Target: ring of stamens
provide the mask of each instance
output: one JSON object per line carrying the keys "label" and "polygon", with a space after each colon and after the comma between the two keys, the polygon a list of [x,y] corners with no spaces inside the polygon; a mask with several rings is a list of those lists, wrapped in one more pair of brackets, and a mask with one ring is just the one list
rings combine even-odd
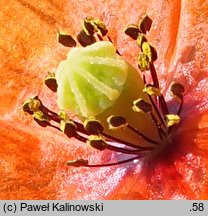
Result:
{"label": "ring of stamens", "polygon": [[[147,15],[137,24],[131,24],[125,29],[125,33],[138,43],[137,44],[141,51],[138,57],[138,66],[143,74],[143,80],[145,87],[143,90],[147,95],[149,99],[149,103],[140,98],[132,102],[132,109],[136,112],[141,112],[145,115],[149,115],[159,134],[160,142],[153,140],[143,133],[129,124],[127,119],[122,116],[111,115],[106,120],[111,130],[118,130],[122,128],[128,128],[139,137],[150,144],[149,146],[145,146],[136,144],[117,138],[105,133],[102,123],[93,117],[85,120],[83,124],[69,118],[65,111],[60,111],[58,114],[48,109],[37,96],[28,100],[23,103],[23,110],[32,115],[34,119],[39,125],[44,127],[49,126],[56,128],[70,138],[73,137],[82,142],[86,143],[92,147],[100,151],[108,150],[134,156],[128,159],[114,162],[113,163],[93,164],[89,164],[88,160],[83,159],[79,159],[72,161],[68,161],[66,165],[77,167],[101,167],[117,165],[127,163],[144,157],[151,152],[169,135],[171,131],[180,121],[180,115],[182,110],[184,87],[179,83],[172,83],[170,90],[173,97],[179,98],[179,107],[176,113],[170,113],[166,102],[160,88],[158,79],[154,64],[157,58],[157,53],[153,46],[147,41],[146,32],[149,31],[152,23],[151,19]],[[83,29],[78,33],[77,38],[78,42],[84,47],[96,42],[97,39],[101,41],[105,37],[111,42],[112,42],[111,38],[107,35],[108,30],[104,24],[99,19],[87,18],[83,22]],[[69,35],[61,34],[59,31],[58,41],[65,46],[71,47],[76,46],[76,41]],[[57,88],[55,77],[53,73],[49,73],[45,80],[45,84],[53,91],[55,92]],[[148,70],[150,72],[152,79],[152,83],[146,83],[146,79],[145,74]],[[123,144],[121,146],[116,146],[115,143]],[[55,126],[58,122],[59,127]]]}

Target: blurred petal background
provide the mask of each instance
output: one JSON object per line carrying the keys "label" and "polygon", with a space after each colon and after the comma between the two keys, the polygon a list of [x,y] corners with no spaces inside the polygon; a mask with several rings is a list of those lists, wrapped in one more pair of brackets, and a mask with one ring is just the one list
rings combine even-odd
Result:
{"label": "blurred petal background", "polygon": [[[208,4],[206,0],[167,0],[149,1],[102,0],[95,1],[85,0],[0,0],[0,7],[0,105],[0,199],[208,199],[208,102],[207,98],[208,90]],[[99,153],[73,139],[69,139],[59,132],[52,128],[42,128],[21,110],[22,101],[37,94],[49,108],[57,111],[56,96],[44,86],[43,81],[48,71],[55,71],[60,61],[65,58],[69,50],[57,42],[57,34],[58,30],[75,36],[80,28],[81,19],[87,16],[98,17],[105,22],[109,30],[109,34],[122,55],[131,63],[135,64],[138,50],[134,42],[124,35],[123,29],[127,24],[137,22],[143,14],[148,14],[153,20],[152,28],[148,36],[149,40],[158,51],[158,58],[156,65],[161,84],[165,95],[171,82],[176,81],[180,82],[186,87],[184,108],[182,115],[183,119],[180,130],[175,139],[176,146],[171,151],[168,158],[158,158],[152,163],[132,163],[118,167],[94,168],[70,168],[65,165],[66,161],[82,157],[87,158],[94,163],[111,160],[111,152]]]}

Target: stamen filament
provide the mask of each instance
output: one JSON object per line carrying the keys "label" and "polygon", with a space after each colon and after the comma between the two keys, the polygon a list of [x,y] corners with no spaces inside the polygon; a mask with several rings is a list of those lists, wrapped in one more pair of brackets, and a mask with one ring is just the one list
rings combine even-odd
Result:
{"label": "stamen filament", "polygon": [[180,104],[179,108],[177,112],[177,115],[180,115],[182,110],[184,99],[183,101],[183,96],[181,94],[180,100]]}
{"label": "stamen filament", "polygon": [[[105,58],[97,56],[87,56],[83,60],[84,63],[79,64],[75,61],[71,66],[77,69],[76,76],[73,74],[76,81],[66,79],[77,104],[81,113],[82,119],[86,118],[84,123],[71,119],[66,111],[60,111],[58,114],[45,107],[37,96],[28,100],[23,103],[23,110],[33,116],[33,118],[40,126],[45,127],[50,126],[62,132],[69,138],[74,138],[100,151],[107,150],[123,154],[132,155],[137,155],[124,160],[107,163],[99,164],[89,164],[88,160],[80,159],[66,162],[68,166],[79,167],[105,167],[119,165],[134,161],[144,157],[159,147],[154,145],[161,145],[166,142],[166,138],[180,121],[180,116],[184,102],[183,95],[185,90],[182,84],[173,82],[171,88],[172,95],[180,100],[176,114],[170,114],[165,98],[161,92],[160,85],[154,63],[157,59],[158,55],[154,47],[147,41],[146,32],[150,30],[152,20],[146,15],[139,23],[130,25],[126,28],[125,33],[133,39],[137,41],[137,45],[141,51],[138,56],[138,67],[142,72],[149,71],[151,78],[151,84],[146,81],[145,73],[143,73],[143,83],[145,87],[141,95],[137,100],[133,101],[133,105],[132,109],[136,112],[142,112],[147,114],[150,121],[147,126],[150,133],[153,128],[158,130],[153,135],[157,137],[152,139],[143,134],[143,127],[142,123],[139,127],[133,127],[131,122],[133,118],[130,116],[129,124],[127,115],[122,116],[111,114],[106,120],[108,124],[108,130],[99,119],[97,112],[88,111],[86,100],[91,96],[87,93],[85,97],[86,88],[78,85],[80,80],[84,80],[88,83],[93,83],[93,89],[100,92],[111,101],[116,100],[120,94],[118,90],[107,84],[102,79],[98,79],[91,71],[86,70],[85,63],[89,62],[95,67],[103,65],[110,67],[115,67],[119,69],[126,68],[126,64],[122,64],[123,60],[120,63],[119,51],[116,49],[117,56],[113,58],[105,56]],[[84,47],[91,45],[97,41],[102,41],[107,38],[113,45],[113,42],[108,34],[105,24],[98,19],[88,18],[84,19],[83,28],[77,35],[78,42]],[[45,84],[53,91],[59,90],[57,81],[62,81],[57,78],[54,73],[49,73],[45,80]],[[76,45],[76,41],[69,35],[59,34],[59,42],[65,46],[71,47]],[[123,140],[116,137],[123,131],[129,133],[135,133],[137,140],[131,141],[126,141],[130,136],[119,136],[126,138]],[[109,130],[116,130],[121,128],[128,129],[118,132],[115,136],[108,134]],[[145,123],[146,117],[139,122]],[[150,101],[146,101],[145,97],[147,95]],[[98,42],[102,44],[106,42]],[[65,93],[61,96],[65,97]],[[142,94],[146,94],[143,98]],[[65,108],[67,106],[59,106]]]}
{"label": "stamen filament", "polygon": [[157,115],[160,120],[161,124],[166,128],[166,125],[164,120],[163,117],[162,117],[160,112],[152,97],[149,95],[147,96],[149,97],[151,104],[152,104],[155,111]]}
{"label": "stamen filament", "polygon": [[127,127],[131,130],[136,133],[141,137],[148,142],[151,142],[149,143],[156,145],[154,144],[158,145],[159,143],[158,142],[151,139],[146,136],[139,131],[135,128],[128,124]]}
{"label": "stamen filament", "polygon": [[164,115],[169,114],[169,112],[166,101],[165,100],[163,95],[161,94],[159,97],[159,101],[161,109]]}
{"label": "stamen filament", "polygon": [[159,88],[159,83],[156,71],[154,66],[153,63],[150,63],[150,70],[153,81],[153,83],[156,88]]}
{"label": "stamen filament", "polygon": [[160,139],[162,139],[162,135],[165,136],[166,134],[164,130],[162,129],[161,124],[162,123],[159,123],[153,113],[151,112],[150,114],[153,121],[158,131],[158,135],[160,136]]}
{"label": "stamen filament", "polygon": [[[110,36],[107,35],[108,40],[112,43],[113,43],[112,38],[111,40]],[[119,53],[118,49],[116,49],[116,53],[121,56],[120,51]]]}
{"label": "stamen filament", "polygon": [[[135,150],[131,149],[121,148],[116,146],[110,145],[107,143],[105,143],[105,145],[106,149],[111,150],[113,151],[122,153],[127,154],[132,154],[137,155],[143,151],[144,150],[139,149]],[[151,150],[154,148],[152,147],[146,147],[146,150]]]}
{"label": "stamen filament", "polygon": [[96,34],[99,40],[102,41],[103,41],[103,38],[100,36],[102,35]]}
{"label": "stamen filament", "polygon": [[105,133],[102,133],[102,135],[106,138],[110,140],[108,141],[115,142],[122,144],[123,144],[130,147],[135,148],[138,150],[142,150],[141,151],[149,149],[149,147],[139,146],[137,144],[133,144],[125,141],[126,140],[122,140],[118,138],[112,136]]}
{"label": "stamen filament", "polygon": [[85,143],[88,139],[81,135],[77,133],[76,134],[75,132],[74,137],[80,141]]}
{"label": "stamen filament", "polygon": [[[138,156],[134,157],[121,161],[111,163],[97,164],[82,164],[81,168],[82,167],[107,167],[112,166],[119,165],[134,161],[134,160],[139,159],[145,156],[146,155],[136,155]],[[69,163],[69,166],[73,166],[74,165]]]}
{"label": "stamen filament", "polygon": [[[177,112],[177,116],[178,114],[180,116],[182,109],[184,100],[183,99],[183,95],[182,95],[178,98],[180,99],[180,103],[179,108]],[[168,133],[169,135],[172,130],[174,126],[172,126],[168,128]]]}

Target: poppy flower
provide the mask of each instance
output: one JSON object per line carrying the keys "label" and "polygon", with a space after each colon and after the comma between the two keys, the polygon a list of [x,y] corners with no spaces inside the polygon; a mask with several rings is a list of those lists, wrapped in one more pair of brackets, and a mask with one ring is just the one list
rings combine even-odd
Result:
{"label": "poppy flower", "polygon": [[[206,32],[208,25],[207,19],[208,11],[207,3],[203,0],[190,1],[147,1],[135,3],[135,1],[64,1],[43,1],[13,0],[9,2],[3,0],[0,4],[1,8],[0,51],[1,61],[0,126],[1,154],[0,179],[0,199],[208,199],[208,181],[207,173],[208,167],[207,153],[208,125],[207,97],[208,89],[207,69],[208,55],[207,43],[208,39]],[[68,167],[65,161],[81,158],[86,158],[95,163],[103,160],[110,161],[112,156],[111,152],[102,153],[90,148],[73,138],[69,139],[63,134],[53,128],[46,127],[42,128],[21,110],[22,102],[28,97],[38,95],[46,106],[52,110],[58,110],[56,103],[56,95],[48,90],[43,83],[47,71],[55,71],[60,61],[66,57],[68,49],[57,43],[57,34],[58,30],[74,35],[79,31],[81,19],[87,16],[98,17],[104,21],[109,30],[109,34],[122,56],[133,65],[136,61],[138,50],[135,41],[131,40],[123,34],[123,29],[127,24],[136,22],[143,14],[147,14],[152,18],[153,22],[151,30],[148,34],[148,38],[157,50],[158,58],[155,64],[159,79],[164,95],[169,99],[168,89],[173,80],[182,83],[185,88],[183,109],[181,115],[181,122],[171,144],[160,154],[150,160],[145,160],[120,166],[97,168],[82,168]],[[169,106],[174,110],[175,105],[170,102]]]}

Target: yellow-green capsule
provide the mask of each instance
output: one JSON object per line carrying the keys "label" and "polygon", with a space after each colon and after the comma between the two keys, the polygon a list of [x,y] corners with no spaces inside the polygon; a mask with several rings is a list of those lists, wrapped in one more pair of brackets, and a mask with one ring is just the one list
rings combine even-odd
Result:
{"label": "yellow-green capsule", "polygon": [[135,99],[142,98],[148,102],[149,100],[147,94],[143,92],[144,84],[137,70],[116,53],[116,49],[111,42],[101,41],[86,47],[74,48],[69,52],[67,59],[61,62],[56,73],[56,78],[58,86],[57,90],[58,100],[58,104],[60,108],[74,113],[82,120],[88,119],[93,116],[102,123],[105,133],[132,143],[137,144],[145,143],[145,141],[127,127],[120,132],[110,130],[108,127],[107,118],[112,115],[123,116],[129,125],[136,128],[147,136],[158,139],[157,130],[150,117],[142,113],[135,113],[132,109],[132,104]]}

